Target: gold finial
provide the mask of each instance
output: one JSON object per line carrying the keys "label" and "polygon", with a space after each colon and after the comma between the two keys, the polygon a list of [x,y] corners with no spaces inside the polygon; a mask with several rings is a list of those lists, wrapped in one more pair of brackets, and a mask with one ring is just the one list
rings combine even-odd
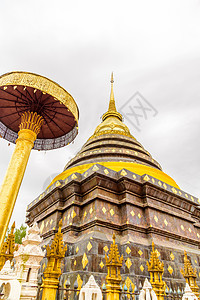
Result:
{"label": "gold finial", "polygon": [[117,112],[115,104],[115,102],[113,88],[114,79],[113,78],[113,73],[112,71],[111,78],[111,82],[110,80],[111,84],[111,88],[110,99],[108,112],[109,111]]}
{"label": "gold finial", "polygon": [[197,274],[197,272],[196,267],[194,270],[193,268],[190,261],[187,256],[187,252],[185,250],[184,252],[184,271],[181,267],[180,273],[181,271],[181,275],[182,274],[186,281],[186,283],[188,283],[192,291],[197,297],[198,299],[199,295],[199,291],[198,293],[199,288],[196,282]]}
{"label": "gold finial", "polygon": [[113,77],[113,73],[112,71],[111,78],[111,88],[110,99],[108,111],[103,115],[102,120],[104,121],[106,118],[111,117],[116,117],[122,121],[122,115],[118,112],[117,112],[115,104],[114,94],[113,89],[113,85],[114,81]]}

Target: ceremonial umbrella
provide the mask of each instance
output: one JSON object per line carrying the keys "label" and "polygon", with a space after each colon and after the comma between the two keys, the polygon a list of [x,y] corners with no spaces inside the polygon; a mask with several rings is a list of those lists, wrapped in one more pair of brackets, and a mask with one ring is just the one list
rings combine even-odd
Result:
{"label": "ceremonial umbrella", "polygon": [[32,148],[38,150],[47,150],[54,149],[65,146],[74,140],[78,132],[78,108],[72,96],[63,88],[56,83],[42,76],[36,74],[24,72],[13,72],[2,75],[0,78],[0,136],[10,142],[17,143],[11,159],[2,185],[0,189],[0,248],[1,248],[15,203],[31,150]]}

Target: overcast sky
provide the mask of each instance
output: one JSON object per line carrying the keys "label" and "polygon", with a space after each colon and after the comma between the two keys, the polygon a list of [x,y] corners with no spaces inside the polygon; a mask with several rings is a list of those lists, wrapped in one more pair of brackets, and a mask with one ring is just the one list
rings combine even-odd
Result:
{"label": "overcast sky", "polygon": [[[147,106],[152,108],[146,117],[140,117],[139,132],[134,125],[137,120],[130,116],[128,121],[125,115],[125,122],[133,134],[162,166],[164,171],[172,177],[183,190],[195,196],[200,197],[200,156],[199,152],[200,106],[200,0],[168,0],[94,1],[16,0],[1,0],[1,8],[0,27],[1,32],[0,49],[0,74],[16,70],[33,72],[47,77],[55,81],[65,88],[74,98],[78,105],[80,113],[79,134],[73,144],[60,149],[46,152],[32,151],[28,165],[11,221],[16,220],[18,226],[25,221],[26,206],[42,192],[50,177],[60,173],[69,159],[76,153],[93,132],[100,121],[101,115],[107,110],[110,90],[110,73],[114,72],[114,90],[117,107],[120,109],[137,91],[147,100]],[[14,147],[1,138],[0,143],[0,180],[2,181]]]}

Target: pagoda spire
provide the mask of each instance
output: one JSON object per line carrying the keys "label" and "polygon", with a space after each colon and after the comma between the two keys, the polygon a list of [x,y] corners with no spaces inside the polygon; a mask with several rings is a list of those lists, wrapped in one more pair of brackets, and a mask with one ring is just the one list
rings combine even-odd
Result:
{"label": "pagoda spire", "polygon": [[115,103],[113,87],[114,80],[113,77],[113,71],[111,74],[111,87],[110,98],[108,111],[102,116],[102,121],[103,121],[109,117],[116,117],[122,121],[122,115],[118,112],[117,111]]}
{"label": "pagoda spire", "polygon": [[113,77],[113,73],[112,71],[111,78],[111,82],[110,80],[111,84],[111,89],[110,98],[109,107],[108,111],[113,111],[117,112],[115,102],[114,96],[113,85],[114,81]]}

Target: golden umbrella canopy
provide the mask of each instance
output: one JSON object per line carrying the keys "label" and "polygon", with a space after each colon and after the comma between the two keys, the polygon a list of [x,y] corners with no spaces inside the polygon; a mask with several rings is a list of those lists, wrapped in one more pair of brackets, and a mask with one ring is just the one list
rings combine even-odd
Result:
{"label": "golden umbrella canopy", "polygon": [[0,249],[1,249],[9,222],[24,174],[29,157],[32,148],[39,150],[48,150],[62,147],[73,141],[77,134],[78,130],[78,108],[72,96],[64,89],[56,83],[45,77],[36,74],[24,72],[12,72],[0,76],[0,133],[2,137],[11,142],[16,143],[16,145],[0,190]]}

